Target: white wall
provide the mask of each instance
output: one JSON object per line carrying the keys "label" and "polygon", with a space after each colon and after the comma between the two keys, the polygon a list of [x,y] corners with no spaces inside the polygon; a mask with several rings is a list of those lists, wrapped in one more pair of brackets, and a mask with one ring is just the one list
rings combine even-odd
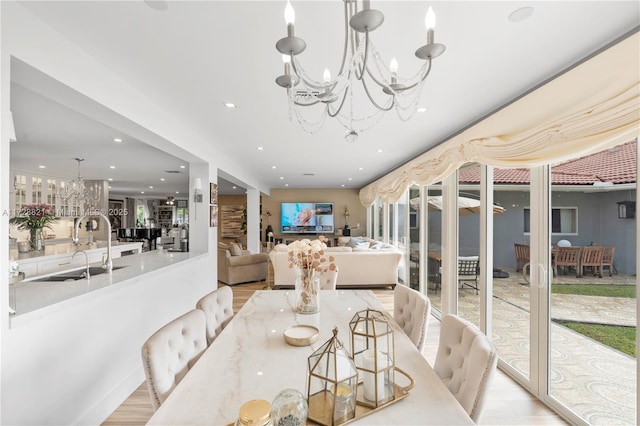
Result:
{"label": "white wall", "polygon": [[[217,286],[215,246],[217,229],[208,227],[208,206],[203,203],[197,207],[198,220],[190,225],[191,248],[208,253],[196,261],[176,265],[158,274],[143,277],[133,285],[115,289],[102,297],[68,310],[13,329],[8,329],[8,275],[0,273],[0,372],[1,424],[48,424],[99,423],[143,381],[139,351],[144,340],[161,325],[192,308],[199,297]],[[122,129],[153,146],[189,160],[201,181],[216,182],[219,163],[249,186],[268,192],[240,163],[215,151],[211,143],[174,119],[163,107],[154,104],[84,51],[71,44],[19,4],[4,0],[0,4],[0,94],[0,136],[0,211],[9,211],[9,145],[8,138],[10,71],[11,56],[18,58],[143,127]],[[0,241],[8,241],[8,215],[0,215]],[[0,244],[0,269],[8,271],[8,244]]]}

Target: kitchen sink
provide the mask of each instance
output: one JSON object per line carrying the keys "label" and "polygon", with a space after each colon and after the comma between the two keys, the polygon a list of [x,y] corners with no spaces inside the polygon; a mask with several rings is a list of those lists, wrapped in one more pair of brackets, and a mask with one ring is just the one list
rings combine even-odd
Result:
{"label": "kitchen sink", "polygon": [[[74,281],[86,278],[86,268],[76,270],[67,272],[49,276],[37,279],[31,281],[44,282],[55,282]],[[103,274],[107,271],[101,267],[89,267],[90,278],[98,275]],[[122,266],[118,267],[114,267],[111,269],[115,271],[115,270],[123,268]]]}

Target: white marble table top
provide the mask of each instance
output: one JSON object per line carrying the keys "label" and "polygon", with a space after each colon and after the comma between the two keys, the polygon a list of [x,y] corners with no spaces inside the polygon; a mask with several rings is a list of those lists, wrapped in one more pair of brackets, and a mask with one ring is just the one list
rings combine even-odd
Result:
{"label": "white marble table top", "polygon": [[[353,290],[321,291],[320,313],[311,315],[296,314],[292,311],[294,291],[275,290],[271,291],[258,291],[253,295],[192,368],[150,420],[149,425],[225,425],[235,422],[241,404],[253,399],[263,399],[271,402],[282,389],[294,388],[306,395],[307,358],[332,336],[332,330],[336,325],[339,330],[338,338],[349,348],[348,323],[355,313],[368,307],[385,312],[374,294],[368,290]],[[392,322],[395,329],[396,366],[407,372],[416,381],[415,386],[407,397],[352,423],[364,425],[451,425],[474,424],[469,417],[405,334]],[[301,347],[290,346],[283,340],[283,331],[293,324],[310,324],[320,329],[318,340],[311,346]]]}

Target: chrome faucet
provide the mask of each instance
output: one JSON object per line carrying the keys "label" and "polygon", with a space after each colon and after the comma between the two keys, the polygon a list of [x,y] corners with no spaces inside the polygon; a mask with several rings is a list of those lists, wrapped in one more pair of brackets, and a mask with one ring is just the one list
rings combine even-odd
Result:
{"label": "chrome faucet", "polygon": [[90,272],[89,261],[87,253],[83,250],[81,250],[74,252],[74,254],[72,255],[72,259],[79,253],[80,253],[84,254],[86,261],[86,270],[85,274],[87,279],[90,279]]}
{"label": "chrome faucet", "polygon": [[111,273],[113,268],[112,255],[111,256],[112,250],[111,235],[112,229],[111,224],[107,216],[97,211],[90,211],[91,214],[80,217],[76,223],[74,230],[74,235],[71,240],[76,244],[80,243],[79,242],[79,228],[81,224],[83,219],[92,216],[99,216],[103,218],[106,223],[107,227],[107,252],[106,259],[103,260],[102,268],[107,270],[107,273]]}

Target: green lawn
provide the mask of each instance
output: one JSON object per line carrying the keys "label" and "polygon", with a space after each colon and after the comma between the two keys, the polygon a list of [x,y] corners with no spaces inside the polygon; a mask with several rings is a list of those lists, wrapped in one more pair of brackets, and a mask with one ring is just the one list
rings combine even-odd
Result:
{"label": "green lawn", "polygon": [[636,327],[617,326],[574,322],[556,321],[559,323],[573,330],[601,343],[618,350],[631,356],[636,357]]}
{"label": "green lawn", "polygon": [[[556,321],[559,323],[594,340],[634,357],[636,357],[636,327],[631,327],[584,323],[565,321]],[[636,298],[636,285],[630,285],[583,284],[554,284],[552,287],[552,293],[594,296],[620,297]]]}
{"label": "green lawn", "polygon": [[636,298],[636,285],[618,285],[596,284],[552,284],[552,293],[565,294],[585,295],[592,296],[623,297]]}

